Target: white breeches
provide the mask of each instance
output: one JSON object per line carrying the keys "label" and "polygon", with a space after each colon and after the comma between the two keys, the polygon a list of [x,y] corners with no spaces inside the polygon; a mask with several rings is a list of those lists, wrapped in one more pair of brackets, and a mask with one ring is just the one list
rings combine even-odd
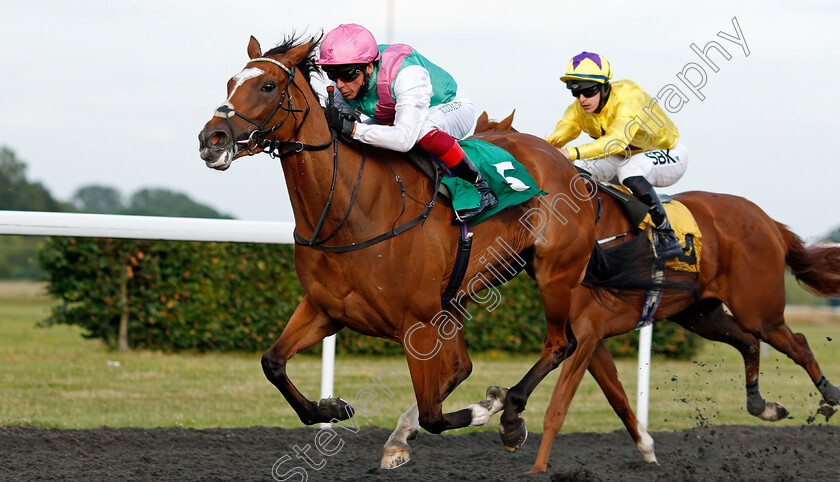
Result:
{"label": "white breeches", "polygon": [[429,112],[421,128],[418,140],[434,129],[444,132],[456,139],[463,139],[469,134],[475,121],[475,107],[468,98],[460,96],[455,98],[450,102],[429,107]]}
{"label": "white breeches", "polygon": [[626,158],[619,155],[615,155],[593,160],[577,161],[581,167],[591,172],[593,177],[596,181],[620,184],[627,178],[641,175],[656,187],[667,187],[677,182],[684,174],[687,168],[688,159],[687,150],[681,141],[673,148],[647,151],[638,153]]}

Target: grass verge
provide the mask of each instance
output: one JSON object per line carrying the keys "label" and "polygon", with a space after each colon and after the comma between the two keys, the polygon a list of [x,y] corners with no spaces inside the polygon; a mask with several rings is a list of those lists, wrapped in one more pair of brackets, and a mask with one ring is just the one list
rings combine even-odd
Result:
{"label": "grass verge", "polygon": [[[0,425],[21,424],[60,428],[181,426],[190,428],[264,426],[301,427],[301,423],[278,391],[265,379],[260,366],[260,354],[168,353],[141,351],[126,353],[112,352],[95,340],[84,340],[78,328],[63,326],[41,329],[34,325],[47,316],[51,301],[38,292],[13,292],[0,283]],[[742,360],[733,348],[709,342],[693,362],[680,362],[654,357],[652,365],[650,412],[650,430],[678,430],[706,424],[764,424],[746,413]],[[340,357],[336,365],[335,394],[352,402],[361,389],[377,391],[382,409],[372,415],[357,414],[359,424],[392,427],[401,413],[415,401],[403,358]],[[785,403],[794,418],[778,424],[801,425],[819,409],[819,396],[804,371],[774,349],[768,358],[762,360],[761,388],[765,399]],[[474,356],[473,375],[446,400],[445,411],[458,410],[481,399],[487,386],[493,384],[509,386],[517,382],[536,359],[536,355],[515,355],[493,352]],[[605,432],[623,428],[593,379],[587,374],[573,401],[563,431]],[[837,325],[801,323],[793,328],[805,334],[827,378],[840,383],[840,352],[836,351]],[[315,399],[320,391],[320,358],[302,355],[289,362],[290,376],[304,394]],[[551,373],[534,393],[523,416],[532,430],[542,432],[542,418],[560,370]],[[631,402],[635,407],[636,360],[619,360],[616,365]],[[381,379],[394,398],[372,379],[391,368],[403,378],[386,375]],[[496,417],[485,430],[496,430]],[[815,423],[826,423],[821,415]]]}

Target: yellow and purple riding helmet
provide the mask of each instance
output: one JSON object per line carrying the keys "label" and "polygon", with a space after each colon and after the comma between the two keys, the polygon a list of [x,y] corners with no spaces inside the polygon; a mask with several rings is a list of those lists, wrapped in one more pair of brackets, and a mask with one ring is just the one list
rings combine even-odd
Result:
{"label": "yellow and purple riding helmet", "polygon": [[571,90],[579,90],[588,88],[598,84],[606,84],[612,78],[612,74],[610,64],[605,58],[598,54],[590,52],[582,52],[571,59],[568,65],[565,75],[560,80],[566,83],[567,88]]}

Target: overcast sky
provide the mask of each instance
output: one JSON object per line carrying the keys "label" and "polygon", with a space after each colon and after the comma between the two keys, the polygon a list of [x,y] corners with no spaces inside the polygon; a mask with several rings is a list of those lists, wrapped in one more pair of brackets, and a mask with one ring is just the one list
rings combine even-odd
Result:
{"label": "overcast sky", "polygon": [[[263,155],[237,160],[228,172],[211,171],[198,157],[197,133],[224,99],[226,81],[245,67],[248,36],[255,35],[267,50],[293,31],[312,35],[350,21],[367,26],[381,42],[408,43],[456,77],[460,90],[494,118],[503,118],[516,108],[515,128],[541,137],[550,133],[572,99],[559,80],[570,58],[583,50],[598,52],[611,62],[615,79],[633,79],[653,96],[669,83],[678,87],[690,100],[672,117],[691,156],[685,178],[664,192],[703,190],[743,195],[804,237],[820,236],[840,225],[836,142],[840,127],[838,88],[840,6],[834,1],[726,1],[688,2],[660,1],[650,2],[464,1],[393,1],[393,38],[389,38],[388,0],[342,1],[52,1],[12,1],[4,3],[0,17],[0,141],[29,165],[29,179],[43,182],[56,197],[66,200],[82,185],[99,184],[116,187],[126,195],[146,186],[177,190],[240,219],[292,221],[292,217],[279,162]],[[676,77],[691,62],[703,67],[707,77],[701,100]],[[690,49],[692,42],[702,49],[715,39],[732,58],[709,53],[719,72],[715,72]],[[717,34],[737,35],[732,19],[737,19],[748,50]]]}

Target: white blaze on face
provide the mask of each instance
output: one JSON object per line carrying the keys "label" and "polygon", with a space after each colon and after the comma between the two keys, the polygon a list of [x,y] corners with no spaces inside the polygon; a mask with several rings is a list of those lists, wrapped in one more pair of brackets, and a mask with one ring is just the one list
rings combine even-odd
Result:
{"label": "white blaze on face", "polygon": [[238,88],[246,81],[253,78],[258,77],[264,73],[264,71],[258,68],[249,68],[244,70],[235,76],[234,75],[235,84],[227,100],[229,103]]}
{"label": "white blaze on face", "polygon": [[[229,107],[230,111],[227,115],[233,115],[234,107],[230,101],[237,90],[244,82],[250,79],[258,77],[264,73],[263,69],[255,68],[247,68],[233,77],[235,84],[229,96],[223,105]],[[217,111],[214,115],[221,117],[226,117],[226,115],[224,114]]]}

